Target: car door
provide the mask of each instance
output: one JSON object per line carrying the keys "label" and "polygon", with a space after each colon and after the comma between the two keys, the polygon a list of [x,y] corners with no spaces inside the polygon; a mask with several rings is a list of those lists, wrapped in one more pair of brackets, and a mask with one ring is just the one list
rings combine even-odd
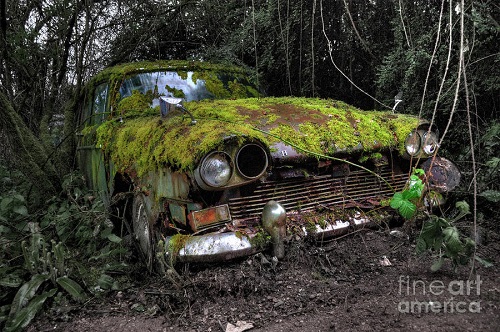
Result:
{"label": "car door", "polygon": [[86,98],[80,110],[80,127],[82,130],[78,135],[78,139],[77,156],[80,169],[87,181],[87,185],[102,199],[107,207],[109,204],[110,193],[112,192],[112,180],[110,175],[112,171],[113,166],[108,164],[101,148],[96,145],[96,137],[95,132],[98,126],[106,119],[109,114],[109,83],[103,83],[96,86],[90,93],[90,97]]}

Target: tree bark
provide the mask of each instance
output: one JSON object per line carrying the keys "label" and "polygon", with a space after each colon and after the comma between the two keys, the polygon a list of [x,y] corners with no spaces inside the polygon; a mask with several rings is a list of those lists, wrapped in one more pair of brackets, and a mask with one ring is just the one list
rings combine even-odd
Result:
{"label": "tree bark", "polygon": [[[53,195],[60,191],[60,180],[54,167],[50,161],[40,141],[25,124],[13,108],[11,103],[4,94],[0,92],[0,127],[7,138],[10,149],[15,150],[11,155],[16,159],[11,161],[16,164],[16,167],[37,190],[41,195]],[[28,198],[30,203],[36,205],[40,204],[40,197]]]}

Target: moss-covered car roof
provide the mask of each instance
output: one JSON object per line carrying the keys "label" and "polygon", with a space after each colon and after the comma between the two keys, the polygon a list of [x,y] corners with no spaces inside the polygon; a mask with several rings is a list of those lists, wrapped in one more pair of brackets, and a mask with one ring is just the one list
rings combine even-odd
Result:
{"label": "moss-covered car roof", "polygon": [[168,166],[178,170],[192,170],[206,153],[221,146],[227,137],[235,137],[239,139],[256,139],[271,147],[280,140],[293,146],[299,151],[312,155],[319,154],[334,156],[341,152],[362,149],[367,152],[388,149],[398,149],[402,155],[404,151],[404,140],[409,133],[418,126],[419,121],[416,117],[379,111],[363,111],[339,101],[310,98],[283,97],[254,98],[194,101],[184,103],[185,108],[189,110],[197,120],[197,124],[190,126],[190,117],[180,111],[175,111],[161,119],[158,107],[154,108],[146,107],[147,103],[140,103],[141,95],[133,96],[123,99],[118,110],[124,121],[118,121],[116,117],[104,123],[97,128],[97,142],[111,157],[118,169],[122,171],[132,168],[140,175],[163,166]]}

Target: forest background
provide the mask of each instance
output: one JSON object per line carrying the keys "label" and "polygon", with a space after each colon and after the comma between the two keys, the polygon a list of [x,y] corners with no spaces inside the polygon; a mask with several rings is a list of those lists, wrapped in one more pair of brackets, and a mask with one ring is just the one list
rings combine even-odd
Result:
{"label": "forest background", "polygon": [[[27,315],[19,324],[29,322],[31,313],[55,294],[46,287],[42,293],[39,287],[50,279],[57,288],[75,289],[72,295],[77,298],[83,293],[80,287],[98,284],[101,289],[111,289],[116,281],[107,271],[123,267],[120,239],[113,234],[102,204],[91,200],[75,170],[75,140],[77,131],[73,111],[86,80],[104,68],[119,63],[151,59],[180,59],[213,61],[249,67],[269,95],[278,96],[288,95],[339,99],[363,109],[391,109],[400,98],[397,111],[432,119],[442,134],[440,154],[452,159],[462,171],[463,180],[454,200],[466,200],[472,208],[474,222],[480,224],[486,220],[499,220],[500,184],[500,123],[499,119],[500,55],[500,5],[494,0],[431,1],[383,0],[358,1],[350,0],[144,0],[140,1],[122,0],[0,0],[0,226],[0,288],[0,325],[24,309]],[[69,259],[76,256],[94,264],[93,270],[86,265],[70,266]],[[32,294],[20,299],[18,289],[30,282]],[[33,281],[35,275],[51,276]],[[68,278],[70,270],[79,277]]]}

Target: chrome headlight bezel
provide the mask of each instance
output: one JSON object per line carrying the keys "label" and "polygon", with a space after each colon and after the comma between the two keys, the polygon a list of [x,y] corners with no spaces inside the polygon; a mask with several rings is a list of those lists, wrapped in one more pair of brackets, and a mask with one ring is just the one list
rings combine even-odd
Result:
{"label": "chrome headlight bezel", "polygon": [[425,132],[422,136],[422,150],[425,155],[430,156],[434,154],[439,146],[438,139],[436,133],[428,131],[429,132]]}
{"label": "chrome headlight bezel", "polygon": [[201,178],[205,184],[211,187],[218,188],[225,186],[230,180],[233,174],[233,163],[231,157],[227,153],[220,151],[214,151],[205,156],[205,157],[201,163],[199,169],[199,174]]}
{"label": "chrome headlight bezel", "polygon": [[412,131],[407,137],[405,141],[405,149],[409,156],[414,156],[418,154],[421,150],[421,142],[422,142],[420,133],[417,131]]}

